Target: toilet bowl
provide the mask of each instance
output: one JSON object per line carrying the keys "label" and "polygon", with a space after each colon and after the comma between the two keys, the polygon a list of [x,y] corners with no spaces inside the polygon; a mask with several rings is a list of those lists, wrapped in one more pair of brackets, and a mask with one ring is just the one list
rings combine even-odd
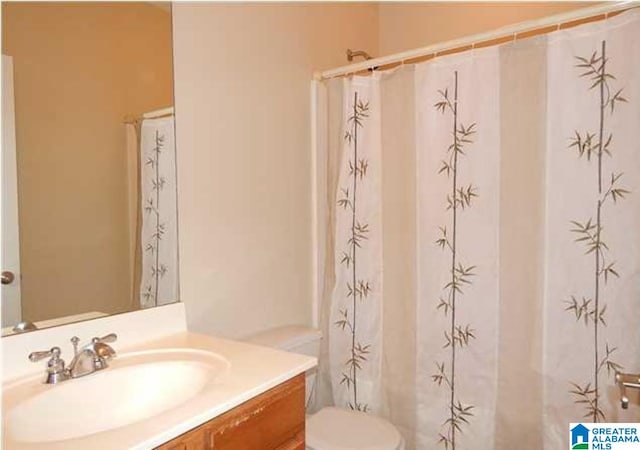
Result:
{"label": "toilet bowl", "polygon": [[[397,428],[384,419],[366,413],[333,407],[326,407],[315,413],[306,417],[306,449],[311,450],[403,450],[405,444]],[[257,345],[262,345],[302,354],[318,357],[322,335],[319,330],[307,327],[297,326],[287,326],[267,330],[249,337],[247,341]],[[312,391],[316,376],[315,368],[306,374],[306,385],[307,399]]]}
{"label": "toilet bowl", "polygon": [[307,450],[401,450],[405,447],[403,440],[397,429],[386,420],[366,413],[331,407],[325,407],[315,414],[307,418],[306,429],[306,440]]}

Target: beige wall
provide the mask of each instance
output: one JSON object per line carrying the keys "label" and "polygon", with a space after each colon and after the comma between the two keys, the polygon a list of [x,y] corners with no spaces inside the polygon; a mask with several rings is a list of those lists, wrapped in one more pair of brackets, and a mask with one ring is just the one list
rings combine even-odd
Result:
{"label": "beige wall", "polygon": [[410,49],[417,48],[473,34],[492,30],[503,26],[565,12],[582,7],[593,6],[593,3],[583,2],[466,2],[397,3],[392,2],[379,4],[379,52],[376,56],[383,56]]}
{"label": "beige wall", "polygon": [[4,3],[2,7],[2,51],[14,58],[20,221],[23,319],[33,321],[90,311],[116,312],[128,309],[130,294],[124,136],[122,121],[126,114],[136,114],[172,104],[171,17],[165,10],[142,3],[48,3]]}
{"label": "beige wall", "polygon": [[307,4],[299,5],[175,4],[174,13],[180,235],[181,297],[186,302],[189,325],[192,330],[238,337],[272,326],[311,322],[312,271],[311,246],[309,84],[313,71],[344,65],[346,48],[363,49],[374,55],[387,54],[580,7],[585,4],[412,4]]}
{"label": "beige wall", "polygon": [[314,70],[345,64],[346,47],[365,48],[377,52],[377,6],[372,4],[239,5],[179,4],[174,5],[174,23],[176,66],[176,101],[180,227],[181,296],[186,305],[190,330],[236,337],[272,326],[311,322],[311,282],[310,81]]}

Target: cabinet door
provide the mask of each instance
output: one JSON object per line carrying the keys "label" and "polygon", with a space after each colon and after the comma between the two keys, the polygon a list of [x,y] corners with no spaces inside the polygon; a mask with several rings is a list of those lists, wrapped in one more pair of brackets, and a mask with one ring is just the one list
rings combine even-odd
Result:
{"label": "cabinet door", "polygon": [[214,450],[213,431],[210,426],[210,422],[205,424],[182,435],[168,442],[157,448],[157,450]]}
{"label": "cabinet door", "polygon": [[276,450],[306,450],[305,443],[305,435],[304,431],[300,431],[300,432],[293,437],[293,438],[277,448]]}
{"label": "cabinet door", "polygon": [[[304,448],[304,431],[305,423],[304,396],[305,382],[304,375],[300,375],[278,386],[211,421],[214,431],[215,450],[267,450]],[[302,447],[298,445],[301,441]]]}
{"label": "cabinet door", "polygon": [[157,450],[305,450],[304,432],[305,428],[305,378],[302,374],[244,403],[216,418],[160,446]]}

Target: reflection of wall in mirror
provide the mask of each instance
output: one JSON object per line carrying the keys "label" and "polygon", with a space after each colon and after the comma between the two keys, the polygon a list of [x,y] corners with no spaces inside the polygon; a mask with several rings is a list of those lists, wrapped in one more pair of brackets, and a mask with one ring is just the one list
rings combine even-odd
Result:
{"label": "reflection of wall in mirror", "polygon": [[20,220],[23,320],[37,321],[89,311],[118,312],[130,309],[133,278],[131,264],[127,196],[127,159],[123,118],[173,104],[171,17],[167,10],[143,3],[2,3],[2,53],[14,56]]}

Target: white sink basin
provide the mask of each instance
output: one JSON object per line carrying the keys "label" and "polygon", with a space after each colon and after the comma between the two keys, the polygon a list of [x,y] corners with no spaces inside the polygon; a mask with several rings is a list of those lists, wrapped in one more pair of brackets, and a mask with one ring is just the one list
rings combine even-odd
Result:
{"label": "white sink basin", "polygon": [[25,380],[4,387],[4,430],[14,442],[39,443],[68,440],[122,427],[147,419],[173,409],[197,397],[199,393],[228,373],[230,365],[226,359],[211,352],[189,349],[171,349],[123,354],[111,361],[109,368],[84,377],[65,381],[56,385],[43,385],[42,378]]}

